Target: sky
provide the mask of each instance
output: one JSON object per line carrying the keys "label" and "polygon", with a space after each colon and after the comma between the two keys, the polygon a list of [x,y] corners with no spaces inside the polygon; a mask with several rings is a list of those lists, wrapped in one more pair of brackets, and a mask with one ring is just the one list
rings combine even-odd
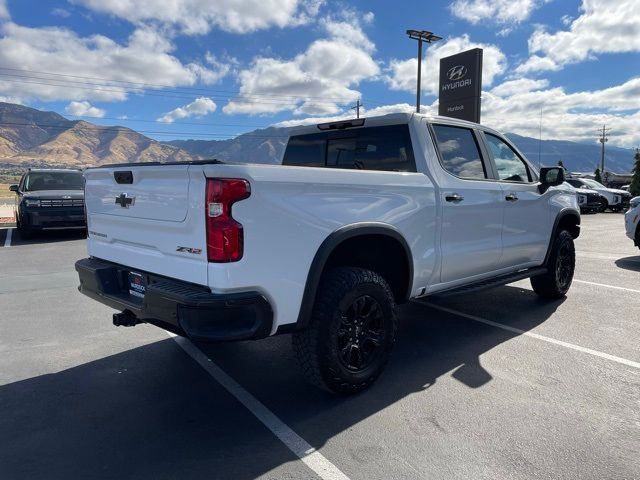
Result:
{"label": "sky", "polygon": [[317,122],[355,116],[351,107],[361,99],[364,116],[415,110],[417,44],[405,34],[406,29],[430,30],[444,39],[425,47],[422,77],[422,112],[437,114],[439,59],[475,47],[483,48],[482,123],[500,130],[538,138],[542,123],[542,138],[595,143],[602,125],[609,127],[609,145],[640,147],[640,6],[637,0],[485,0],[415,1],[363,0],[359,1],[307,0],[0,0],[0,101],[13,102],[104,125],[123,125],[162,141],[179,138],[224,139],[259,128]]}

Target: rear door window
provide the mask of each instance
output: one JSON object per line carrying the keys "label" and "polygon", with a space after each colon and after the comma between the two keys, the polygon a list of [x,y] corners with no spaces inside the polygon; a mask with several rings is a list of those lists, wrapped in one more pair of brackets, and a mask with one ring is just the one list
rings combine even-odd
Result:
{"label": "rear door window", "polygon": [[393,125],[389,126],[362,128],[355,130],[321,133],[291,137],[287,146],[283,160],[283,165],[309,166],[323,166],[333,168],[340,168],[385,171],[415,172],[416,168],[408,125]]}
{"label": "rear door window", "polygon": [[473,131],[467,128],[444,125],[433,125],[433,131],[434,131],[442,165],[448,172],[458,177],[465,179],[484,179],[488,178],[487,171],[481,157],[480,150]]}

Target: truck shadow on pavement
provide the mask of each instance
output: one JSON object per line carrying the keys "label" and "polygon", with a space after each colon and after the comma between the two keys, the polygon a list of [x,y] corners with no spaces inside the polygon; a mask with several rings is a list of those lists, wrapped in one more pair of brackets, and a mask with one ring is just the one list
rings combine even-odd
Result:
{"label": "truck shadow on pavement", "polygon": [[[297,458],[170,339],[146,345],[55,373],[23,380],[0,387],[0,469],[2,478],[231,478],[280,477],[277,468],[295,468],[308,478],[311,474]],[[480,356],[519,334],[492,327],[415,302],[399,308],[399,338],[390,362],[380,379],[366,392],[350,397],[333,396],[304,383],[290,349],[289,334],[256,342],[199,346],[210,358],[315,448],[321,448],[328,440],[408,396],[431,387],[448,374],[473,390],[492,382],[492,373],[481,366]],[[475,302],[494,302],[499,298],[503,316],[490,319],[527,331],[546,321],[563,301],[543,302],[532,291],[508,286],[489,292],[433,302],[461,309]],[[425,402],[423,414],[430,418],[429,403]],[[477,307],[473,313],[484,315]]]}
{"label": "truck shadow on pavement", "polygon": [[623,258],[616,260],[615,261],[616,266],[620,268],[633,271],[640,272],[640,255],[636,256],[632,256]]}

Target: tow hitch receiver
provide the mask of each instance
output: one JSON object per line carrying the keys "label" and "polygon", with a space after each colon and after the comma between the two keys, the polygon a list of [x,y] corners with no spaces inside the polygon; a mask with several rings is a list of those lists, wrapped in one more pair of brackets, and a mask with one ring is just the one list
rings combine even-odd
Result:
{"label": "tow hitch receiver", "polygon": [[139,321],[135,315],[131,312],[127,310],[120,313],[113,314],[113,324],[116,326],[132,327],[138,324],[143,322]]}

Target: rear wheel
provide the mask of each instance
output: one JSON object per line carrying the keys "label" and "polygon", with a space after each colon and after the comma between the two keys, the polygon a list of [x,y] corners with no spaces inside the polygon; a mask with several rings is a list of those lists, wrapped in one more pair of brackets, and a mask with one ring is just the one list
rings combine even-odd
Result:
{"label": "rear wheel", "polygon": [[547,265],[548,270],[546,274],[531,277],[530,281],[534,291],[541,297],[555,299],[565,296],[571,285],[575,268],[575,248],[572,235],[567,231],[562,229],[555,239],[550,254]]}
{"label": "rear wheel", "polygon": [[393,295],[386,281],[375,272],[360,268],[336,268],[326,273],[319,288],[309,327],[293,335],[293,348],[307,380],[319,387],[336,393],[349,394],[363,390],[373,383],[385,367],[395,340],[396,324]]}

